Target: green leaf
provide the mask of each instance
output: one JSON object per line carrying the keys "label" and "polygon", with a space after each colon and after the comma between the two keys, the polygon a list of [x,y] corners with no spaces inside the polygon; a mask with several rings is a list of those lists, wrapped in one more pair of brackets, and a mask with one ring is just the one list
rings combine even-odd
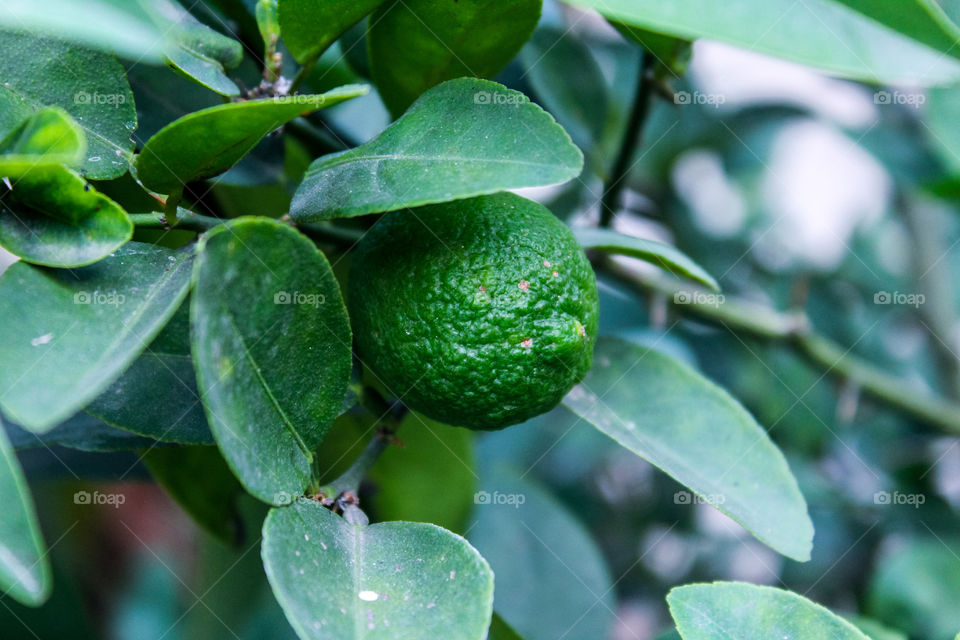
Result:
{"label": "green leaf", "polygon": [[519,93],[489,81],[463,78],[444,83],[427,92],[397,121],[372,140],[353,149],[317,159],[311,165],[291,204],[291,216],[300,222],[362,215],[455,200],[509,189],[561,183],[578,176],[582,168],[583,156],[552,117]]}
{"label": "green leaf", "polygon": [[8,421],[6,425],[7,433],[14,448],[18,450],[44,447],[61,446],[82,451],[96,452],[124,451],[150,448],[158,445],[156,441],[119,429],[113,428],[92,416],[81,412],[43,434],[37,434],[26,430]]}
{"label": "green leaf", "polygon": [[[731,0],[721,3],[710,0],[678,0],[671,2],[656,0],[566,0],[571,4],[594,8],[609,19],[658,33],[689,40],[703,37],[819,68],[843,77],[877,83],[934,85],[952,82],[960,78],[960,63],[878,23],[835,0],[806,0],[799,4],[791,0]],[[897,0],[897,5],[912,4],[904,0]]]}
{"label": "green leaf", "polygon": [[193,355],[197,378],[213,435],[231,468],[248,491],[266,503],[287,504],[290,497],[302,495],[311,479],[313,453],[342,406],[351,372],[351,333],[343,299],[327,260],[308,239],[286,225],[261,218],[245,218],[213,230],[204,237],[195,270],[195,288],[191,308]]}
{"label": "green leaf", "polygon": [[[411,412],[404,420],[398,432],[404,446],[391,446],[379,458],[368,477],[378,488],[369,501],[378,519],[429,522],[453,531],[463,531],[474,493],[477,477],[474,471],[473,446],[473,434],[470,430],[451,427]],[[443,478],[443,491],[436,491],[438,478]],[[429,500],[415,499],[415,496],[432,496]]]}
{"label": "green leaf", "polygon": [[836,0],[880,23],[938,51],[960,59],[960,53],[957,49],[957,44],[960,39],[960,29],[952,22],[942,7],[934,0]]}
{"label": "green leaf", "polygon": [[376,9],[385,0],[280,0],[278,10],[281,33],[283,41],[295,59],[302,64],[316,59],[348,29]]}
{"label": "green leaf", "polygon": [[229,96],[240,95],[239,87],[226,75],[225,68],[237,67],[243,59],[243,49],[241,43],[219,33],[199,22],[179,4],[170,0],[151,0],[150,4],[144,4],[152,13],[158,28],[175,34],[165,50],[166,63],[180,74],[222,95]]}
{"label": "green leaf", "polygon": [[30,169],[16,180],[11,191],[0,200],[0,246],[30,263],[54,267],[81,267],[103,259],[129,241],[133,233],[133,224],[124,210],[109,198],[93,189],[79,174],[60,165],[40,164]]}
{"label": "green leaf", "polygon": [[237,544],[242,534],[242,523],[236,503],[241,487],[215,447],[190,447],[152,448],[144,454],[142,459],[153,477],[196,522],[210,533],[227,544]]}
{"label": "green leaf", "polygon": [[214,444],[213,438],[203,410],[190,351],[189,318],[189,305],[184,304],[160,333],[129,368],[102,394],[86,407],[86,411],[113,426],[160,441],[184,444]]}
{"label": "green leaf", "polygon": [[348,85],[323,94],[259,99],[214,106],[185,116],[166,126],[148,140],[136,161],[138,179],[149,189],[163,193],[177,193],[189,182],[213,177],[227,170],[247,154],[269,133],[298,116],[366,94],[368,90],[364,85]]}
{"label": "green leaf", "polygon": [[960,175],[960,130],[955,126],[960,116],[960,89],[951,87],[931,90],[927,97],[928,101],[925,120],[926,125],[923,129],[929,138],[935,151],[948,172],[953,175]]}
{"label": "green leaf", "polygon": [[956,604],[960,598],[960,564],[955,551],[957,544],[956,538],[915,538],[898,547],[893,547],[879,559],[869,585],[867,600],[867,613],[879,620],[905,631],[912,637],[934,640],[946,640],[956,633],[957,625]]}
{"label": "green leaf", "polygon": [[38,165],[49,164],[59,164],[78,166],[86,159],[87,143],[82,128],[66,111],[59,107],[46,107],[27,117],[0,142],[0,175],[13,179],[25,174]]}
{"label": "green leaf", "polygon": [[612,25],[628,40],[637,44],[654,55],[657,64],[670,70],[677,76],[681,76],[686,73],[692,54],[692,44],[689,40],[680,39],[639,28],[621,22],[611,21]]}
{"label": "green leaf", "polygon": [[0,105],[15,104],[16,110],[0,108],[0,136],[5,137],[28,115],[48,106],[60,106],[70,114],[85,131],[88,144],[87,157],[80,167],[81,172],[91,179],[112,179],[124,174],[129,166],[126,156],[134,149],[130,138],[137,121],[132,93],[123,68],[113,56],[30,34],[0,31],[0,78],[4,79],[0,91]]}
{"label": "green leaf", "polygon": [[4,504],[4,514],[0,521],[0,596],[7,595],[28,606],[39,606],[48,598],[51,588],[51,572],[32,498],[21,469],[0,419],[0,504]]}
{"label": "green leaf", "polygon": [[438,637],[447,640],[484,640],[492,616],[493,576],[484,558],[462,538],[430,523],[388,522],[362,527],[353,525],[316,503],[302,499],[286,508],[272,510],[264,523],[262,556],[269,582],[289,621],[302,640],[415,640]]}
{"label": "green leaf", "polygon": [[714,278],[695,262],[675,247],[654,241],[621,234],[612,230],[580,227],[572,229],[583,249],[594,249],[614,254],[638,258],[680,277],[684,277],[704,285],[715,291],[719,291],[720,287]]}
{"label": "green leaf", "polygon": [[672,589],[666,599],[683,640],[727,640],[731,638],[789,638],[793,640],[870,640],[850,623],[823,607],[795,593],[777,588],[734,582],[715,582],[710,584],[692,584]]}
{"label": "green leaf", "polygon": [[0,278],[0,356],[0,407],[11,420],[34,432],[45,432],[74,414],[107,388],[153,339],[186,296],[190,284],[191,255],[149,245],[130,242],[108,258],[89,267],[68,271],[43,269],[15,262]]}
{"label": "green leaf", "polygon": [[163,61],[162,48],[166,35],[158,32],[154,23],[141,11],[138,0],[89,0],[79,3],[74,0],[5,0],[0,5],[0,27],[13,30],[22,30],[41,33],[87,47],[117,54],[146,63],[159,63]]}
{"label": "green leaf", "polygon": [[891,629],[876,621],[870,618],[858,617],[847,617],[849,621],[872,640],[909,640],[908,636],[902,632]]}
{"label": "green leaf", "polygon": [[138,63],[167,63],[177,71],[224,95],[237,95],[237,87],[225,76],[224,69],[238,66],[242,57],[242,47],[239,42],[220,34],[197,21],[179,4],[171,0],[88,0],[80,4],[73,0],[5,0],[0,7],[0,27],[46,34],[56,39],[126,57]]}
{"label": "green leaf", "polygon": [[456,2],[432,0],[405,0],[386,3],[371,16],[368,37],[368,48],[373,79],[385,104],[395,117],[402,113],[424,92],[442,81],[465,76],[492,77],[510,62],[532,34],[540,16],[542,0],[464,0]]}
{"label": "green leaf", "polygon": [[799,561],[809,560],[814,530],[804,500],[781,452],[748,412],[726,392],[684,364],[664,354],[619,340],[600,338],[595,354],[593,370],[563,400],[568,408],[614,440],[656,466],[752,532],[760,540],[782,554]]}
{"label": "green leaf", "polygon": [[512,627],[511,628],[495,610],[492,621],[488,634],[487,640],[524,640]]}
{"label": "green leaf", "polygon": [[495,610],[526,640],[554,640],[558,638],[610,638],[614,620],[613,582],[600,551],[583,526],[556,500],[536,485],[502,466],[495,466],[482,474],[480,489],[476,495],[473,521],[469,530],[469,539],[489,562],[496,576]]}
{"label": "green leaf", "polygon": [[557,28],[539,28],[528,44],[522,49],[521,58],[526,68],[526,75],[536,95],[547,110],[552,113],[580,147],[589,150],[599,145],[603,137],[609,114],[608,89],[602,70],[588,47],[583,40]]}

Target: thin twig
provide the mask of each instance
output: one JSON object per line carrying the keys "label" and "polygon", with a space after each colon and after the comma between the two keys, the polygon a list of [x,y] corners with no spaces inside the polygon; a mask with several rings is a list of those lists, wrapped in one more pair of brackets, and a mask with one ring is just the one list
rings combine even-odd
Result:
{"label": "thin twig", "polygon": [[601,199],[600,227],[609,227],[618,208],[622,192],[627,184],[628,175],[633,165],[633,158],[641,142],[644,127],[656,93],[654,74],[655,56],[645,49],[641,60],[637,78],[636,93],[631,111],[623,136],[620,148]]}
{"label": "thin twig", "polygon": [[[612,273],[629,284],[647,292],[665,294],[677,312],[711,322],[745,334],[771,341],[780,341],[792,345],[811,362],[828,373],[858,386],[864,394],[919,421],[954,435],[960,434],[960,404],[917,388],[858,356],[815,331],[806,315],[799,312],[786,313],[726,297],[721,301],[709,291],[703,290],[701,295],[690,295],[691,287],[655,276],[629,271],[607,259],[604,266]],[[674,296],[681,289],[688,294],[681,297]]]}

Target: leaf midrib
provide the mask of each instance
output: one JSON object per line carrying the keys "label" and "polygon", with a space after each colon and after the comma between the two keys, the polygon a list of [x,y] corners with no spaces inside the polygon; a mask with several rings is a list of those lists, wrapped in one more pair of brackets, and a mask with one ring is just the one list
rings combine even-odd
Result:
{"label": "leaf midrib", "polygon": [[351,157],[344,160],[331,162],[308,172],[306,177],[312,177],[330,169],[353,163],[364,161],[395,160],[401,161],[406,160],[431,163],[462,162],[468,162],[482,164],[501,164],[520,165],[549,168],[567,169],[568,165],[558,164],[552,164],[504,158],[485,158],[450,156],[418,156],[402,154],[386,154],[368,155],[364,154]]}
{"label": "leaf midrib", "polygon": [[259,365],[247,345],[246,340],[234,321],[233,316],[229,310],[225,310],[225,316],[232,330],[239,340],[244,353],[244,357],[250,365],[257,380],[284,426],[291,435],[297,445],[302,451],[309,462],[313,461],[313,456],[309,448],[280,405],[260,371]]}

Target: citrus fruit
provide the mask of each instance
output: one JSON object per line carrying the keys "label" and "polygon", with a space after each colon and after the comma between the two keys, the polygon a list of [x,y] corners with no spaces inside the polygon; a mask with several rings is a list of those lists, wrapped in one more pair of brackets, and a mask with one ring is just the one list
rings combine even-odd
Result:
{"label": "citrus fruit", "polygon": [[387,390],[411,408],[441,422],[478,429],[495,429],[518,423],[551,409],[589,371],[598,323],[598,297],[593,269],[569,229],[543,206],[508,192],[386,214],[358,245],[350,272],[349,303],[359,356]]}

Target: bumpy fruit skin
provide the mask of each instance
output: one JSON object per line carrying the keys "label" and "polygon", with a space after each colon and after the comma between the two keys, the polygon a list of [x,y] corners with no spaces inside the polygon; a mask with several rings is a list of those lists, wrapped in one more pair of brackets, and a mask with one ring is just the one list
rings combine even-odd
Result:
{"label": "bumpy fruit skin", "polygon": [[358,245],[350,275],[349,306],[360,357],[392,394],[410,407],[440,422],[477,429],[498,429],[527,420],[554,407],[571,388],[582,379],[590,367],[598,325],[598,297],[594,272],[570,230],[543,206],[512,194],[503,193],[387,214]]}

